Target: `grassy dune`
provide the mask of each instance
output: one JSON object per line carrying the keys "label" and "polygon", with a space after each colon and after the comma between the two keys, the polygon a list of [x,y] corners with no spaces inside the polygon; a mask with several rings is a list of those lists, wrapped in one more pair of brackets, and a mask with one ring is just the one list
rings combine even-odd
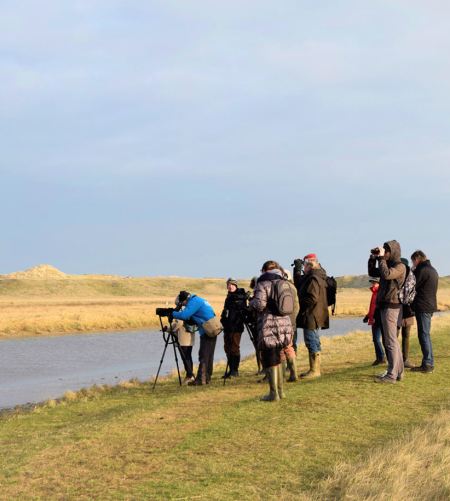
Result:
{"label": "grassy dune", "polygon": [[[46,335],[154,328],[159,327],[159,321],[155,313],[156,307],[173,306],[174,298],[180,290],[189,290],[209,300],[217,315],[222,311],[226,290],[224,280],[210,279],[155,278],[157,279],[135,279],[139,286],[130,286],[127,281],[132,279],[122,279],[118,285],[113,287],[115,281],[100,279],[74,280],[17,280],[11,286],[11,291],[4,284],[0,288],[0,339]],[[338,289],[336,316],[355,316],[364,317],[368,310],[371,292],[367,289]],[[450,289],[440,289],[438,293],[438,304],[441,310],[450,310]],[[248,289],[249,281],[241,281],[242,286]]]}
{"label": "grassy dune", "polygon": [[[199,388],[179,387],[173,376],[161,381],[153,392],[150,383],[124,382],[114,388],[98,387],[67,394],[61,403],[51,402],[28,413],[18,412],[2,418],[0,430],[0,500],[66,500],[94,499],[109,500],[214,499],[334,501],[346,500],[433,501],[448,500],[450,490],[449,425],[450,315],[433,319],[433,340],[436,357],[436,373],[429,375],[406,372],[404,382],[393,385],[373,384],[374,376],[379,369],[370,366],[373,356],[373,346],[368,333],[358,333],[344,337],[323,340],[323,376],[318,379],[285,385],[287,398],[277,403],[265,403],[258,401],[268,388],[256,383],[254,358],[242,363],[242,376],[222,386],[222,367],[214,373],[211,385]],[[413,335],[411,359],[420,361],[420,349]],[[306,349],[300,346],[299,371],[306,367]]]}

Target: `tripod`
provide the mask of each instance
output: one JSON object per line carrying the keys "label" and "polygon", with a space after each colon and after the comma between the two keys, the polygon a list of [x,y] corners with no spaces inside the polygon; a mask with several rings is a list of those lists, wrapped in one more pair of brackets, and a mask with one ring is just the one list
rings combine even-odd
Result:
{"label": "tripod", "polygon": [[165,346],[160,362],[153,388],[154,391],[157,382],[160,371],[164,358],[168,345],[172,345],[173,347],[178,376],[180,386],[182,385],[179,367],[177,354],[176,350],[177,348],[184,363],[185,359],[179,343],[178,338],[174,333],[172,327],[172,322],[173,318],[169,317],[169,329],[165,330],[163,326],[161,316],[159,316],[161,327],[163,334],[163,338],[165,342]]}

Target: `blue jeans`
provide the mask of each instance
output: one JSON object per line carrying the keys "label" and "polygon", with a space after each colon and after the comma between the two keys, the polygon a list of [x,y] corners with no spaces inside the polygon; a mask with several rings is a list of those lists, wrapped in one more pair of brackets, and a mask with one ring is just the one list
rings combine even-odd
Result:
{"label": "blue jeans", "polygon": [[372,331],[373,341],[375,349],[376,355],[376,359],[379,360],[383,359],[385,356],[381,340],[382,331],[381,326],[377,325],[378,326],[372,325]]}
{"label": "blue jeans", "polygon": [[304,329],[303,331],[304,335],[304,339],[305,345],[310,353],[316,353],[320,351],[321,351],[321,346],[318,331],[319,333],[319,329],[311,330],[313,329]]}
{"label": "blue jeans", "polygon": [[433,315],[433,313],[416,313],[416,317],[418,332],[418,337],[422,352],[423,356],[422,362],[422,366],[427,365],[434,366],[433,350],[432,345],[430,333],[431,325],[431,318]]}

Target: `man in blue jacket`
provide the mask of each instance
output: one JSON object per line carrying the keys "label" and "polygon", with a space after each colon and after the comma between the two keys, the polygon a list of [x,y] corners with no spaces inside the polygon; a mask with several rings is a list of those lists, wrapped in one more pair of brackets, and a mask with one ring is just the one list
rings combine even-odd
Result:
{"label": "man in blue jacket", "polygon": [[190,319],[194,321],[198,324],[200,337],[199,360],[198,372],[195,380],[188,383],[188,386],[197,386],[209,384],[213,372],[214,354],[216,342],[216,337],[209,337],[202,328],[202,324],[213,318],[215,315],[213,309],[208,301],[186,291],[181,291],[179,295],[179,304],[185,307],[182,311],[173,311],[173,319],[179,319],[184,321]]}

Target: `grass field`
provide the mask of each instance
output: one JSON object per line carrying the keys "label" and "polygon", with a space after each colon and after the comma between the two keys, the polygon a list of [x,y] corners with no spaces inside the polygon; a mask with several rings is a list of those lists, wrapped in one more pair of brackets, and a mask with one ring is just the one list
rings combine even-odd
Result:
{"label": "grass field", "polygon": [[[164,307],[167,301],[169,306],[173,306],[174,296],[136,297],[65,297],[7,298],[0,296],[0,339],[75,333],[156,328],[160,325],[155,312],[156,307]],[[367,312],[370,299],[370,292],[359,289],[343,289],[338,291],[336,316],[357,316],[364,317]],[[201,295],[209,300],[217,315],[222,311],[225,295],[224,291],[218,295],[207,293]],[[439,290],[439,307],[443,310],[450,310],[450,289]]]}
{"label": "grass field", "polygon": [[[220,315],[226,294],[226,280],[214,278],[196,279],[178,277],[128,278],[112,276],[90,275],[66,275],[50,266],[42,265],[27,271],[0,277],[0,339],[78,333],[155,328],[159,327],[159,321],[155,313],[156,307],[174,306],[174,299],[180,290],[187,290],[209,300],[216,314]],[[367,282],[367,277],[361,276],[338,277],[338,284],[342,285],[338,290],[336,316],[357,316],[364,317],[368,309],[370,298],[369,288],[349,288],[348,285]],[[450,289],[447,282],[447,277],[443,277],[438,294],[439,306],[442,310],[450,310]],[[239,286],[248,290],[250,280],[239,280]]]}
{"label": "grass field", "polygon": [[[404,382],[393,385],[373,384],[374,376],[380,369],[371,367],[373,345],[367,332],[323,341],[323,376],[319,379],[284,385],[287,398],[277,403],[261,403],[258,398],[267,392],[267,386],[256,383],[254,358],[242,363],[242,376],[222,386],[222,368],[214,373],[211,385],[199,388],[179,387],[173,376],[160,381],[153,392],[150,383],[124,382],[115,388],[101,387],[67,394],[61,403],[50,402],[35,411],[2,417],[0,429],[0,500],[7,500],[192,500],[279,500],[330,501],[335,500],[438,501],[449,500],[450,386],[450,315],[433,319],[433,340],[436,359],[436,372],[429,375],[406,372]],[[420,349],[413,335],[410,359],[420,362]],[[300,356],[299,371],[306,367],[306,351],[303,345],[299,347]]]}

